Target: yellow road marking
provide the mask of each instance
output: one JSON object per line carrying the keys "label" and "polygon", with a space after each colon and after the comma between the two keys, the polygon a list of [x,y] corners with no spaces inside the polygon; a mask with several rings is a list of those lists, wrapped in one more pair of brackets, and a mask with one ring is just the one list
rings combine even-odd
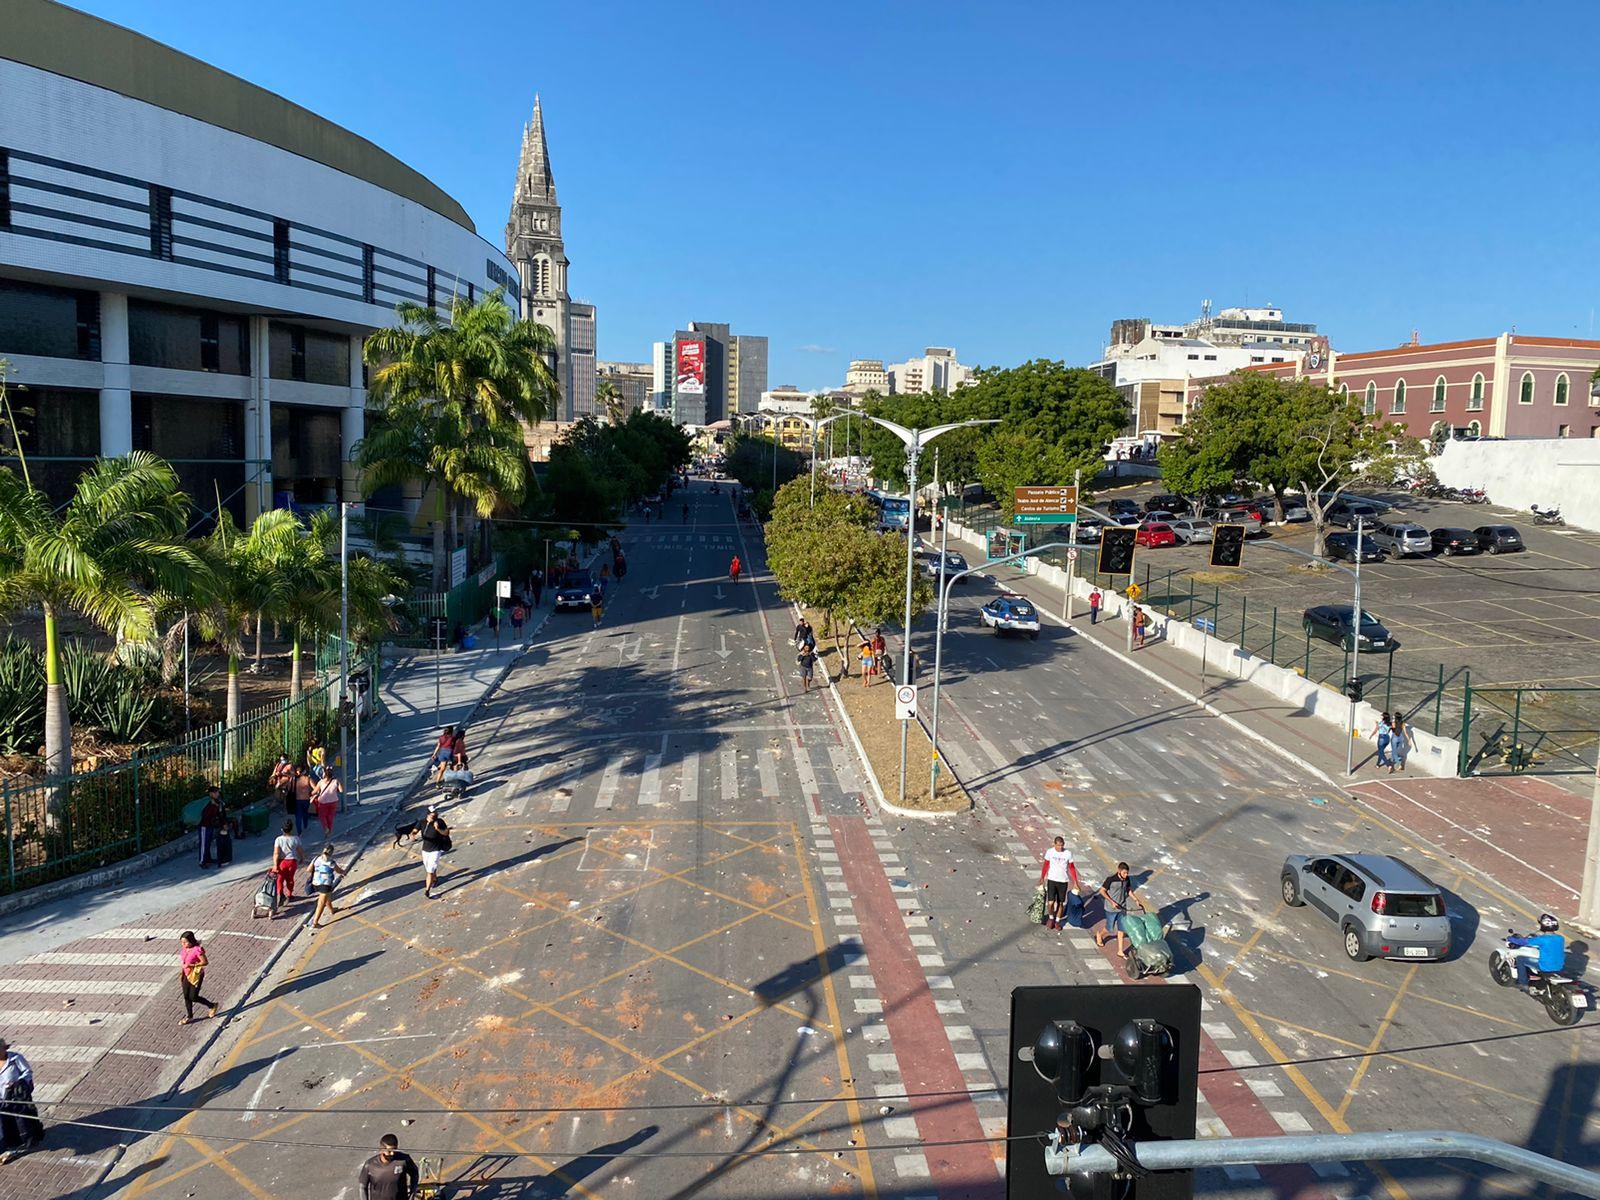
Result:
{"label": "yellow road marking", "polygon": [[1397,1015],[1404,997],[1420,968],[1420,964],[1413,964],[1404,977],[1366,1050],[1369,1055],[1359,1061],[1353,1076],[1341,1100],[1338,1111],[1341,1117],[1346,1114],[1355,1097],[1357,1088],[1375,1059],[1370,1055],[1378,1049]]}

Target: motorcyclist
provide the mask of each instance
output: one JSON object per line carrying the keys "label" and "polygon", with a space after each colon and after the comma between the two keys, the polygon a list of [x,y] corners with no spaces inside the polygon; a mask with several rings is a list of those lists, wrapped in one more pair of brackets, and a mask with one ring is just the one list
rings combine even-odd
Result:
{"label": "motorcyclist", "polygon": [[1559,923],[1556,917],[1547,912],[1541,915],[1538,923],[1540,932],[1536,935],[1512,935],[1505,940],[1512,949],[1507,953],[1514,963],[1519,988],[1526,992],[1529,982],[1530,968],[1535,967],[1544,974],[1558,973],[1565,968],[1566,940],[1559,932]]}

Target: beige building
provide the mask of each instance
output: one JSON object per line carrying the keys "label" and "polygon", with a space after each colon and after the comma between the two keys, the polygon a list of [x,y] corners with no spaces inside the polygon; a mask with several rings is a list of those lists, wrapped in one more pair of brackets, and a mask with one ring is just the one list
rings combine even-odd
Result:
{"label": "beige building", "polygon": [[887,367],[890,394],[918,394],[935,391],[952,392],[969,382],[974,374],[974,369],[959,363],[954,349],[945,347],[928,347],[921,358],[915,358]]}
{"label": "beige building", "polygon": [[843,391],[853,397],[859,398],[871,392],[883,395],[889,394],[890,389],[888,373],[882,360],[852,360],[848,366]]}

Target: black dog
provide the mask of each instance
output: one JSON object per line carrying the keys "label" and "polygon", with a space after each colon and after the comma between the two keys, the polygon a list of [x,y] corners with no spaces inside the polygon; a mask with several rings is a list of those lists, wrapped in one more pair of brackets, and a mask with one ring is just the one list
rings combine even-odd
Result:
{"label": "black dog", "polygon": [[419,836],[422,828],[423,822],[419,820],[399,825],[395,828],[393,844],[391,848],[400,848],[402,840],[407,840]]}

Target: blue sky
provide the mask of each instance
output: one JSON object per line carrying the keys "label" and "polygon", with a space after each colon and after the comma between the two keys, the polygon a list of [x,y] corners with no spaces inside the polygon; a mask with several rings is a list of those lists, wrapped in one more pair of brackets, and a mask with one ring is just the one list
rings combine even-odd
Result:
{"label": "blue sky", "polygon": [[429,175],[468,208],[486,239],[501,243],[522,124],[542,93],[575,293],[598,304],[601,357],[647,360],[651,341],[696,318],[771,337],[772,384],[838,385],[849,357],[904,359],[927,345],[955,345],[963,362],[1002,366],[1038,356],[1091,361],[1117,316],[1188,320],[1201,304],[1277,303],[1291,320],[1313,320],[1344,350],[1488,334],[1512,327],[1544,335],[1597,336],[1600,164],[1592,63],[1600,6],[1554,2],[1114,4],[1053,0],[1030,3],[697,3],[309,0],[248,4],[193,0],[83,0],[81,6],[239,74],[364,135]]}

